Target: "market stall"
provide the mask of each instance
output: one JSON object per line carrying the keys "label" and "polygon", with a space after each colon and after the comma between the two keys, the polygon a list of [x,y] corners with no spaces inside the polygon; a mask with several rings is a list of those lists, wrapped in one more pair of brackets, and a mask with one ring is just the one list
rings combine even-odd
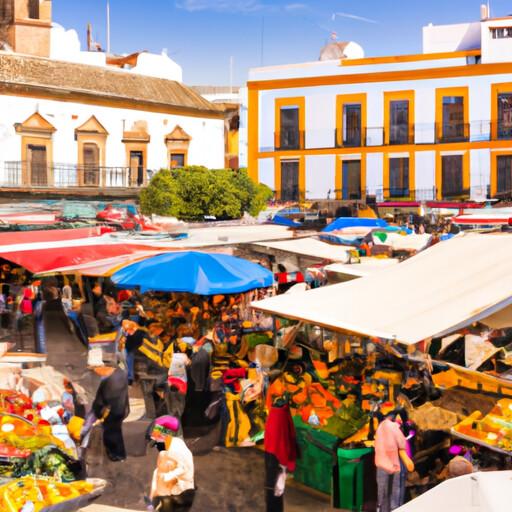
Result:
{"label": "market stall", "polygon": [[1,389],[0,394],[0,507],[2,511],[17,512],[23,508],[32,506],[31,510],[72,512],[78,510],[103,492],[106,484],[103,480],[84,480],[84,471],[77,447],[80,440],[80,429],[83,421],[75,414],[80,413],[77,389],[61,374],[50,367],[37,367],[24,369],[14,366],[0,366]]}
{"label": "market stall", "polygon": [[[133,263],[112,274],[112,281],[125,294],[134,289],[143,293],[139,300],[147,316],[139,322],[145,322],[150,333],[157,332],[156,336],[143,342],[136,356],[136,368],[143,364],[149,371],[138,372],[146,401],[146,410],[155,415],[163,408],[169,414],[171,410],[183,417],[185,426],[218,423],[222,412],[223,437],[227,445],[236,446],[248,441],[250,428],[239,428],[244,418],[240,405],[241,381],[245,381],[244,394],[246,398],[251,394],[251,376],[256,370],[250,367],[257,345],[271,343],[272,324],[260,322],[259,315],[250,312],[248,305],[253,299],[271,290],[274,281],[272,273],[259,265],[229,255],[191,252],[178,252],[163,254]],[[159,379],[164,374],[170,386],[170,395],[158,397]],[[257,377],[253,384],[261,385]],[[225,402],[225,409],[219,402]]]}
{"label": "market stall", "polygon": [[[464,437],[471,444],[471,434],[477,439],[485,437],[487,445],[508,443],[508,402],[498,402],[493,410],[466,419],[467,415],[451,414],[446,402],[438,405],[440,390],[435,388],[436,376],[449,368],[431,360],[425,352],[431,340],[451,334],[505,309],[512,301],[512,277],[507,254],[511,254],[512,237],[505,235],[463,235],[443,244],[439,244],[404,262],[358,280],[305,292],[274,297],[251,304],[255,309],[275,316],[278,328],[277,346],[293,361],[281,378],[276,379],[269,390],[274,386],[286,388],[291,396],[291,406],[299,431],[306,429],[307,440],[328,434],[336,437],[323,439],[324,451],[334,454],[334,447],[351,450],[371,448],[376,419],[387,407],[402,408],[419,427],[413,442],[418,467],[408,487],[412,497],[438,482],[437,467],[450,457],[448,449],[455,439]],[[299,461],[296,478],[324,492],[330,480],[332,496],[336,496],[334,465],[322,464],[323,475],[315,481],[306,467],[301,473]],[[339,460],[336,470],[351,476],[344,486],[356,485],[363,469],[362,458],[354,455],[354,460],[361,460],[360,470],[345,473]],[[472,455],[483,465],[489,458],[477,451]],[[371,499],[371,489],[361,490],[363,502]],[[479,372],[468,370],[468,380],[475,379]],[[389,290],[389,300],[382,300],[381,290]],[[297,331],[291,341],[286,334],[286,329]],[[425,418],[434,419],[436,414],[440,421],[428,423]],[[497,387],[493,391],[499,394],[503,388]],[[374,479],[367,473],[366,483]],[[471,407],[470,396],[465,405]]]}

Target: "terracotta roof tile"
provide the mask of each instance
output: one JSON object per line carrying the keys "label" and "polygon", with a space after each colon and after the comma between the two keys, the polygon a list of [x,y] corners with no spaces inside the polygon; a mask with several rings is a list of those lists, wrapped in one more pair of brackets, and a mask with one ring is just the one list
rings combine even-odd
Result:
{"label": "terracotta roof tile", "polygon": [[192,89],[178,82],[159,78],[149,77],[125,71],[89,65],[65,62],[29,56],[0,52],[0,85],[6,85],[22,87],[29,89],[44,89],[67,93],[80,93],[99,97],[131,101],[141,103],[194,110],[210,114],[215,113],[221,114],[222,110],[202,97]]}

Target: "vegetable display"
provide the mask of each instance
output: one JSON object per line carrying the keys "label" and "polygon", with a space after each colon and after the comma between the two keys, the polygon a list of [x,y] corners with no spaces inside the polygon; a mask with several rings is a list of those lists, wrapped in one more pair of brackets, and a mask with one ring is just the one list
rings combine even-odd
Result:
{"label": "vegetable display", "polygon": [[480,411],[475,412],[453,427],[454,433],[463,435],[474,440],[478,443],[509,452],[512,452],[512,400],[506,398],[498,401],[493,409],[484,417]]}
{"label": "vegetable display", "polygon": [[0,487],[0,509],[4,512],[20,512],[23,508],[31,503],[30,509],[35,512],[39,512],[45,508],[54,505],[91,493],[95,489],[91,483],[84,481],[80,481],[69,483],[62,483],[50,478],[34,477],[25,477],[4,485]]}

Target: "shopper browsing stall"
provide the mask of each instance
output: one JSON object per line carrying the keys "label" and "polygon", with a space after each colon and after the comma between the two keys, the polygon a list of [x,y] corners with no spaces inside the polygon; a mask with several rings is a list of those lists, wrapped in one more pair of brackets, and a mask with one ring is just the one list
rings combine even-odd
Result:
{"label": "shopper browsing stall", "polygon": [[104,367],[100,367],[96,370],[103,378],[96,393],[96,396],[92,405],[92,409],[96,418],[103,420],[103,441],[108,457],[113,461],[121,461],[126,459],[126,453],[122,431],[122,423],[129,413],[128,382],[127,375],[125,371],[119,368]]}
{"label": "shopper browsing stall", "polygon": [[397,508],[401,505],[400,500],[401,493],[400,484],[401,462],[409,472],[414,471],[414,464],[407,454],[407,441],[398,424],[395,420],[397,414],[395,410],[388,412],[383,420],[377,429],[375,437],[375,462],[377,469],[378,501],[378,512],[389,512]]}

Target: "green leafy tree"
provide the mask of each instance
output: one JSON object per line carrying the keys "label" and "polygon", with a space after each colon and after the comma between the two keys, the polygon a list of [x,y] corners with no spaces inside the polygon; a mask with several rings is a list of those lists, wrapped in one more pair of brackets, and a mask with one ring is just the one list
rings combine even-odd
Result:
{"label": "green leafy tree", "polygon": [[167,216],[178,216],[181,209],[181,199],[178,193],[178,188],[175,180],[170,170],[162,169],[152,178],[150,184],[140,193],[140,205],[142,213],[146,215],[157,214]]}
{"label": "green leafy tree", "polygon": [[273,192],[267,185],[254,183],[248,175],[247,169],[242,168],[237,171],[233,171],[233,179],[239,193],[242,206],[242,213],[247,212],[251,215],[256,217],[260,212],[266,208],[267,203],[273,196]]}
{"label": "green leafy tree", "polygon": [[268,202],[273,198],[274,194],[273,190],[265,184],[260,183],[256,185],[256,191],[252,197],[249,212],[252,216],[256,217],[261,211],[265,210]]}
{"label": "green leafy tree", "polygon": [[147,188],[141,194],[141,208],[144,214],[155,213],[163,215],[173,215],[186,220],[196,220],[201,219],[206,215],[212,215],[220,219],[231,219],[240,218],[246,210],[255,217],[266,206],[266,202],[272,197],[272,191],[264,185],[255,184],[249,177],[245,169],[235,171],[228,169],[210,170],[204,167],[192,166],[181,169],[160,171],[153,178]]}

